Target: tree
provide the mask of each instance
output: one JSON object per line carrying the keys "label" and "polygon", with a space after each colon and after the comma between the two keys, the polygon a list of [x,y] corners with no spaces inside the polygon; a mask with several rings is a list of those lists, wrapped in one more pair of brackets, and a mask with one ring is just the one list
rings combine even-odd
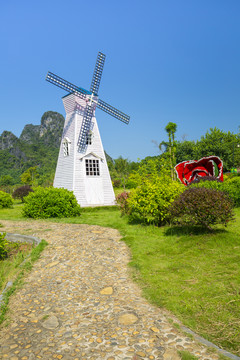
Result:
{"label": "tree", "polygon": [[176,162],[179,163],[183,161],[190,160],[196,160],[213,155],[217,156],[223,161],[224,167],[224,171],[230,171],[232,167],[240,167],[240,134],[234,134],[230,132],[224,132],[215,127],[216,128],[210,128],[205,135],[201,137],[201,139],[196,142],[192,141],[188,141],[176,142]]}
{"label": "tree", "polygon": [[[230,132],[224,132],[215,127],[210,129],[204,136],[202,136],[200,141],[197,141],[195,149],[195,158],[199,159],[203,157],[214,155],[219,157],[223,161],[224,167],[224,171],[229,171],[233,165],[239,166],[240,154],[240,150],[237,146],[237,144],[240,144],[238,135],[234,134]],[[232,163],[234,158],[234,164]]]}
{"label": "tree", "polygon": [[32,185],[37,185],[36,183],[39,176],[38,172],[38,168],[36,165],[35,167],[31,167],[26,170],[21,176],[21,180],[23,184]]}
{"label": "tree", "polygon": [[177,164],[183,161],[194,160],[198,160],[196,159],[195,159],[196,145],[194,141],[188,141],[184,140],[186,141],[176,142],[176,162]]}
{"label": "tree", "polygon": [[162,146],[165,146],[166,151],[168,152],[168,156],[171,170],[171,176],[172,180],[176,179],[176,176],[174,171],[174,167],[176,164],[176,155],[175,157],[176,149],[175,135],[177,128],[177,124],[173,123],[174,122],[169,122],[165,128],[166,131],[168,135],[168,142],[161,142],[159,145],[160,150],[162,150]]}
{"label": "tree", "polygon": [[123,158],[120,156],[119,158],[115,160],[115,169],[122,181],[124,189],[125,189],[126,180],[128,176],[130,171],[130,167],[129,162],[128,160]]}
{"label": "tree", "polygon": [[13,185],[14,181],[13,177],[9,175],[2,175],[0,178],[0,186],[2,186]]}

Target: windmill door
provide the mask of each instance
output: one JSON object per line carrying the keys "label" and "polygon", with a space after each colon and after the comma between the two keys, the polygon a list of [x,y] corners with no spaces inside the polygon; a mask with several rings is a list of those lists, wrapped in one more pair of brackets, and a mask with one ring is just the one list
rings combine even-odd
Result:
{"label": "windmill door", "polygon": [[101,162],[101,158],[93,156],[86,156],[84,160],[85,170],[85,193],[86,201],[88,205],[100,205],[104,203],[103,182],[102,173]]}
{"label": "windmill door", "polygon": [[104,202],[104,198],[102,188],[102,178],[98,178],[100,179],[88,179],[88,181],[86,181],[86,187],[85,185],[86,193],[86,200],[89,205],[102,205]]}

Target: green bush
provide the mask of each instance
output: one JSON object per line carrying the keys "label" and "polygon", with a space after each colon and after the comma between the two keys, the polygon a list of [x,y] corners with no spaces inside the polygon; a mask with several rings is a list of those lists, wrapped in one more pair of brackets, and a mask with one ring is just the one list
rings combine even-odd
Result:
{"label": "green bush", "polygon": [[198,177],[190,183],[190,185],[197,184],[201,182],[201,183],[204,182],[215,182],[222,183],[222,180],[221,180],[215,176],[205,176],[203,177]]}
{"label": "green bush", "polygon": [[29,195],[24,198],[23,216],[34,218],[36,219],[39,218],[62,217],[69,217],[76,216],[80,215],[80,205],[78,204],[73,192],[67,190],[62,188],[55,188],[51,187],[49,188],[45,188],[37,187],[34,192],[29,193]]}
{"label": "green bush", "polygon": [[127,201],[128,207],[129,220],[135,222],[139,222],[147,224],[153,224],[159,226],[163,224],[169,220],[169,212],[168,210],[169,206],[174,200],[184,189],[184,185],[176,181],[172,181],[170,177],[164,176],[153,176],[148,179],[143,179],[142,183],[135,189],[130,193],[130,197]]}
{"label": "green bush", "polygon": [[228,194],[232,200],[235,207],[239,207],[240,205],[240,177],[234,176],[236,177],[229,178],[225,181],[224,182],[210,181],[205,181],[201,180],[197,183],[194,183],[190,184],[190,187],[202,188],[203,187],[205,188],[219,190],[224,192]]}
{"label": "green bush", "polygon": [[240,177],[234,176],[236,177],[231,178],[225,182],[223,184],[223,190],[228,193],[231,199],[233,200],[235,208],[236,207],[240,207]]}
{"label": "green bush", "polygon": [[188,185],[188,188],[205,188],[219,190],[223,191],[224,182],[215,181],[205,180],[204,178],[202,179],[198,179],[198,181],[196,182],[194,181]]}
{"label": "green bush", "polygon": [[138,173],[134,173],[130,174],[126,183],[126,188],[129,189],[133,189],[137,188],[137,186],[141,183],[142,179],[140,174]]}
{"label": "green bush", "polygon": [[30,193],[28,192],[33,192],[32,188],[30,188],[32,187],[28,185],[24,185],[20,187],[19,187],[16,189],[14,191],[12,195],[13,198],[16,199],[21,199],[22,202],[24,202],[24,197],[28,195]]}
{"label": "green bush", "polygon": [[3,192],[5,191],[0,191],[0,209],[3,208],[11,208],[13,204],[13,200],[10,194]]}
{"label": "green bush", "polygon": [[219,224],[227,225],[229,221],[234,219],[233,214],[233,204],[231,200],[227,194],[221,191],[213,189],[189,187],[173,202],[169,208],[169,211],[171,215],[171,220],[175,223],[182,225],[199,225],[204,227],[210,229],[210,225]]}
{"label": "green bush", "polygon": [[6,233],[2,233],[2,235],[0,232],[0,260],[4,259],[7,255],[7,248],[6,248],[8,244],[8,242],[5,238]]}

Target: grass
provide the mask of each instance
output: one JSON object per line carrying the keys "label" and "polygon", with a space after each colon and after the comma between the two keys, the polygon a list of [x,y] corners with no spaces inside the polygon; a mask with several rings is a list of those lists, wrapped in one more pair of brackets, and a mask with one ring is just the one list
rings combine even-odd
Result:
{"label": "grass", "polygon": [[0,260],[0,291],[5,288],[7,282],[15,277],[19,271],[19,267],[30,252],[32,248],[31,244],[9,243],[8,247],[7,245],[8,251],[8,255],[9,256],[4,259]]}
{"label": "grass", "polygon": [[114,192],[116,196],[117,195],[125,191],[131,191],[129,189],[125,189],[122,187],[118,188],[114,188]]}
{"label": "grass", "polygon": [[16,203],[16,201],[12,209],[5,208],[1,209],[0,210],[0,219],[3,220],[25,220],[27,219],[22,216],[22,207],[23,207],[22,203]]}
{"label": "grass", "polygon": [[181,359],[184,360],[198,360],[198,358],[192,354],[187,351],[178,351],[178,353]]}
{"label": "grass", "polygon": [[[240,231],[240,209],[236,209],[236,222],[232,223],[226,229],[216,226],[215,231],[210,233],[198,228],[181,228],[167,227],[157,228],[153,226],[147,226],[128,224],[127,219],[121,216],[116,206],[107,208],[83,209],[81,217],[64,219],[54,219],[46,220],[56,222],[94,224],[118,229],[122,235],[124,240],[131,250],[132,258],[130,263],[133,277],[141,287],[144,295],[148,300],[158,306],[163,307],[171,311],[188,327],[213,343],[239,356],[240,352],[240,343],[239,339],[240,327],[240,243],[239,235]],[[19,210],[19,209],[0,210],[0,219],[22,220]]]}
{"label": "grass", "polygon": [[32,249],[30,256],[24,263],[21,268],[15,276],[12,286],[8,288],[6,292],[4,292],[3,298],[0,307],[0,324],[5,320],[5,316],[8,308],[9,299],[12,293],[14,293],[23,283],[23,279],[25,274],[32,269],[33,263],[39,258],[41,253],[47,244],[46,240],[42,240],[36,247]]}

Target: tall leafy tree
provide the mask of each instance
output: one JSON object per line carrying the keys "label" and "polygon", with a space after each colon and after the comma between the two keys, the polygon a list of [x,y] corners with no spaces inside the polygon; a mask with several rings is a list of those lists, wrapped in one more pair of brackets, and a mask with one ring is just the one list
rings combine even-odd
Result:
{"label": "tall leafy tree", "polygon": [[225,171],[229,171],[233,166],[239,166],[240,164],[239,159],[240,161],[240,149],[236,146],[240,144],[239,136],[230,132],[225,132],[215,127],[210,129],[205,135],[201,137],[201,140],[196,142],[195,152],[195,156],[198,160],[203,157],[213,155],[217,156],[221,158],[223,162]]}
{"label": "tall leafy tree", "polygon": [[190,141],[184,140],[186,141],[177,142],[176,145],[176,163],[181,163],[179,162],[191,160],[197,160],[197,158],[195,159],[196,155],[196,145],[194,141]]}
{"label": "tall leafy tree", "polygon": [[176,164],[176,146],[175,135],[177,128],[177,124],[173,123],[174,122],[169,122],[165,128],[166,131],[168,135],[168,142],[161,142],[159,145],[160,150],[162,150],[163,145],[164,146],[168,154],[169,161],[171,170],[171,177],[173,181],[176,177],[175,176],[174,167]]}
{"label": "tall leafy tree", "polygon": [[26,170],[21,176],[21,180],[23,184],[32,185],[37,185],[37,179],[39,175],[37,166],[33,167],[31,167]]}
{"label": "tall leafy tree", "polygon": [[115,160],[115,169],[119,177],[121,178],[124,189],[125,189],[126,180],[129,174],[130,170],[130,164],[128,160],[129,159],[125,159],[120,156],[119,158]]}

